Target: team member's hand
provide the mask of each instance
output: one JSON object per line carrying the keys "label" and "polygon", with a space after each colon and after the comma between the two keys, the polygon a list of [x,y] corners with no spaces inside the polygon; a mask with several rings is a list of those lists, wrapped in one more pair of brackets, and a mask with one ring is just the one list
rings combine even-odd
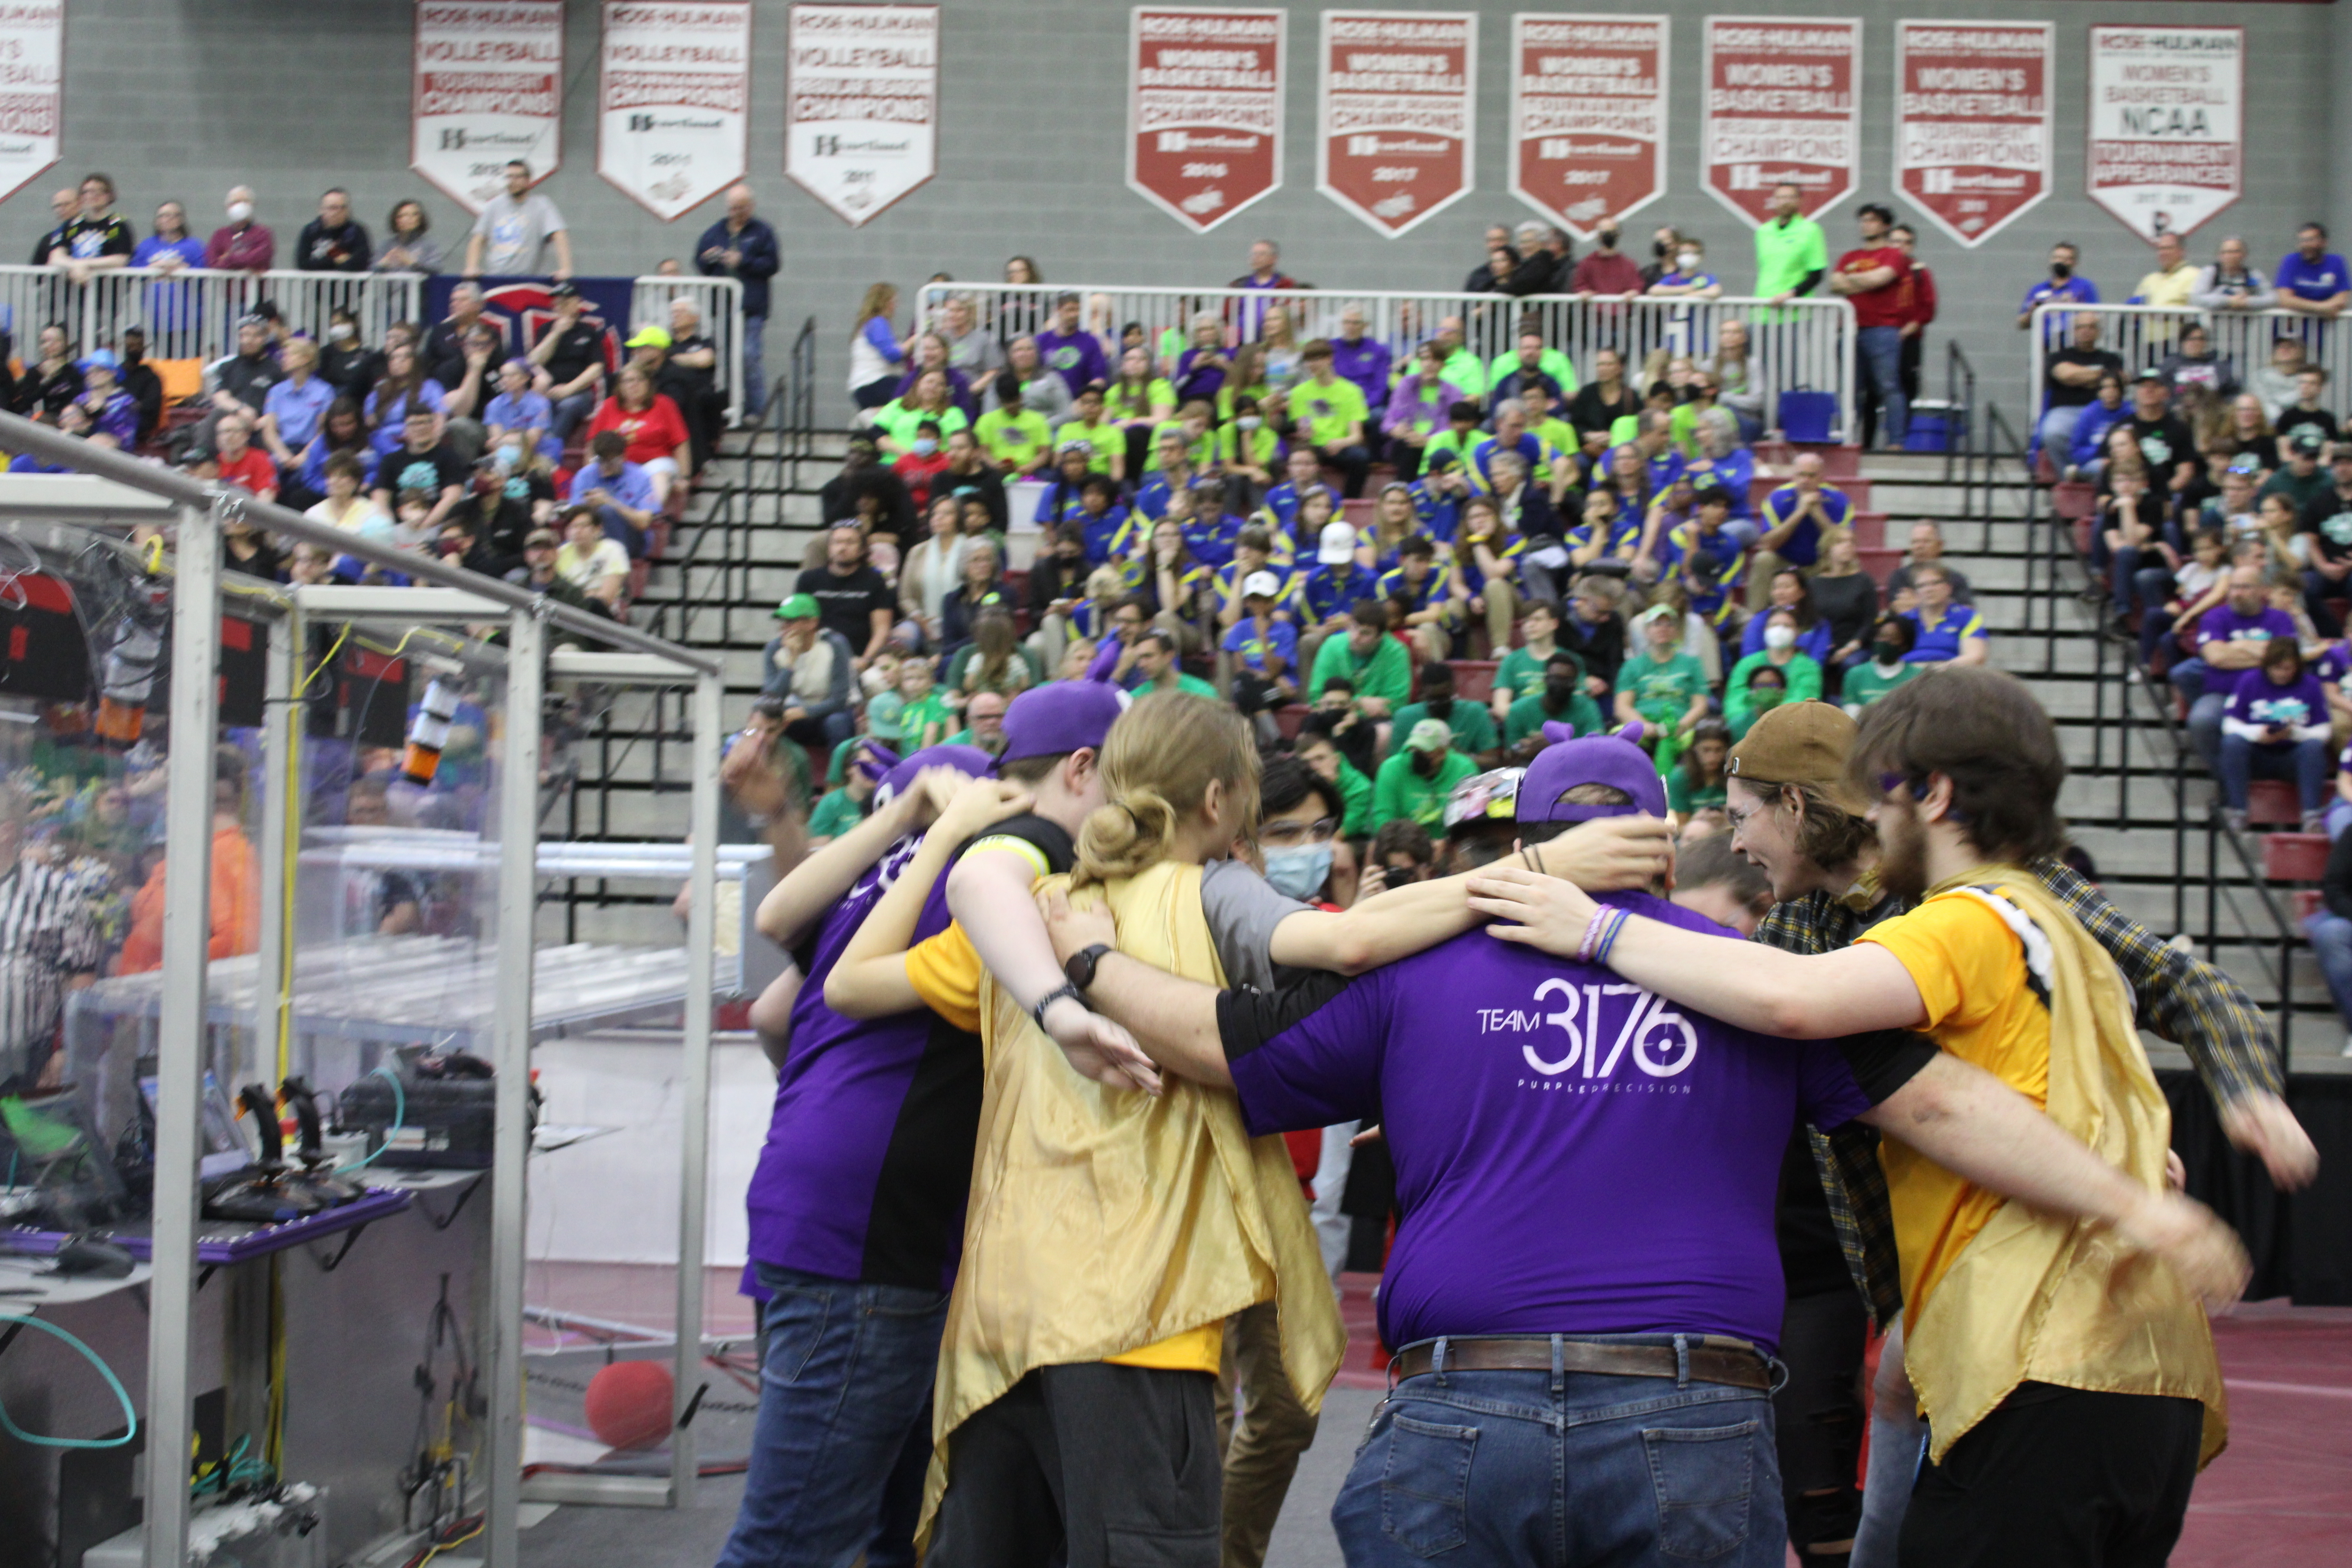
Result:
{"label": "team member's hand", "polygon": [[950,834],[958,841],[976,835],[987,826],[1025,809],[1034,801],[1032,792],[1017,784],[992,777],[972,777],[951,768],[925,769],[919,780],[938,806],[932,830]]}
{"label": "team member's hand", "polygon": [[1530,871],[1524,865],[1504,862],[1491,865],[1472,877],[1467,885],[1467,908],[1498,921],[1486,929],[1490,937],[1532,946],[1556,956],[1573,958],[1600,907],[1585,891],[1568,880]]}
{"label": "team member's hand", "polygon": [[1663,818],[1629,816],[1591,820],[1537,847],[1535,852],[1547,872],[1591,893],[1650,887],[1655,879],[1671,872],[1673,858],[1671,825]]}
{"label": "team member's hand", "polygon": [[1057,961],[1066,964],[1073,955],[1090,945],[1116,946],[1116,921],[1105,900],[1097,899],[1084,909],[1072,904],[1065,889],[1055,889],[1042,900],[1043,911]]}
{"label": "team member's hand", "polygon": [[2213,1314],[2224,1310],[2240,1298],[2251,1275],[2251,1262],[2237,1236],[2207,1207],[2182,1195],[2169,1192],[2147,1194],[2113,1226],[2117,1237],[2129,1246],[2166,1261]]}
{"label": "team member's hand", "polygon": [[2314,1143],[2284,1102],[2273,1092],[2260,1090],[2240,1096],[2221,1111],[2220,1123],[2231,1144],[2262,1159],[2273,1184],[2284,1192],[2308,1186],[2319,1164]]}
{"label": "team member's hand", "polygon": [[1110,1088],[1160,1094],[1160,1083],[1157,1068],[1122,1026],[1066,998],[1048,1009],[1045,1016],[1046,1031],[1060,1047],[1072,1068],[1081,1076]]}

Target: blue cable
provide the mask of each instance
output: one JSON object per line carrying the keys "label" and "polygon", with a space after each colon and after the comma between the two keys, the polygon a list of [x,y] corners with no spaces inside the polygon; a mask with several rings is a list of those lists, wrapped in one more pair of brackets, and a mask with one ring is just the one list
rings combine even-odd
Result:
{"label": "blue cable", "polygon": [[29,1434],[18,1428],[0,1405],[0,1428],[19,1440],[36,1446],[73,1449],[108,1449],[128,1445],[139,1430],[135,1408],[121,1383],[106,1362],[73,1333],[37,1318],[15,1314],[0,1314],[0,1321],[33,1327],[63,1341],[95,1366],[120,1404],[126,1422],[126,1433],[111,1438],[89,1439],[67,1438]]}
{"label": "blue cable", "polygon": [[404,1124],[404,1091],[396,1072],[388,1067],[381,1064],[373,1070],[373,1075],[383,1076],[392,1084],[395,1097],[394,1121],[385,1132],[376,1150],[355,1163],[339,1167],[332,1174],[341,1175],[360,1170],[373,1162],[388,1150],[393,1134],[401,1131]]}

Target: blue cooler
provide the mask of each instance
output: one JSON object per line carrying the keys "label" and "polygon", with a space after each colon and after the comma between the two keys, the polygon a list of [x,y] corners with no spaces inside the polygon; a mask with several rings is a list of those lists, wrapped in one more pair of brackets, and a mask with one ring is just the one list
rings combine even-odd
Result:
{"label": "blue cooler", "polygon": [[1904,449],[1910,452],[1938,453],[1949,451],[1966,439],[1966,412],[1951,403],[1940,400],[1923,400],[1911,404]]}
{"label": "blue cooler", "polygon": [[1823,445],[1832,442],[1837,416],[1837,400],[1834,394],[1804,388],[1792,388],[1779,395],[1776,412],[1783,438],[1791,444]]}

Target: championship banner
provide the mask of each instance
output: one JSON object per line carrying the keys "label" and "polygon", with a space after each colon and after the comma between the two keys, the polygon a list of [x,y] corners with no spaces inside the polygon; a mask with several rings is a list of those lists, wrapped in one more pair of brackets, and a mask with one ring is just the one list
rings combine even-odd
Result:
{"label": "championship banner", "polygon": [[599,175],[666,222],[674,220],[741,177],[747,172],[751,5],[745,0],[607,0],[604,6],[599,99]]}
{"label": "championship banner", "polygon": [[1584,242],[1606,216],[1622,218],[1660,198],[1666,186],[1669,19],[1664,16],[1521,13],[1513,17],[1510,106],[1512,194]]}
{"label": "championship banner", "polygon": [[1207,232],[1270,194],[1281,182],[1286,10],[1136,7],[1132,13],[1127,184],[1194,232]]}
{"label": "championship banner", "polygon": [[1322,14],[1318,113],[1318,189],[1388,237],[1401,236],[1467,194],[1473,183],[1477,17],[1469,14],[1327,11]]}
{"label": "championship banner", "polygon": [[1709,193],[1752,226],[1765,221],[1772,188],[1792,183],[1802,195],[1801,214],[1811,217],[1853,192],[1858,167],[1862,23],[1859,19],[1708,16],[1705,19],[1703,79],[1706,93],[1701,177]]}
{"label": "championship banner", "polygon": [[560,164],[563,6],[561,0],[416,0],[414,51],[412,170],[477,216],[504,187],[504,167],[512,159],[525,159],[536,184]]}
{"label": "championship banner", "polygon": [[930,180],[937,171],[940,8],[933,5],[795,4],[787,12],[786,175],[853,226],[862,226]]}
{"label": "championship banner", "polygon": [[2095,26],[2090,30],[2090,93],[2086,172],[2090,197],[2146,240],[2168,232],[2186,236],[2235,201],[2242,189],[2243,28],[2224,26]]}
{"label": "championship banner", "polygon": [[2053,159],[2051,96],[2053,27],[2048,23],[1958,24],[1937,21],[1904,21],[1897,23],[1896,184],[1905,198],[1960,245],[1975,247],[2048,195]]}
{"label": "championship banner", "polygon": [[26,0],[0,10],[0,200],[11,195],[57,163],[61,154],[64,0]]}

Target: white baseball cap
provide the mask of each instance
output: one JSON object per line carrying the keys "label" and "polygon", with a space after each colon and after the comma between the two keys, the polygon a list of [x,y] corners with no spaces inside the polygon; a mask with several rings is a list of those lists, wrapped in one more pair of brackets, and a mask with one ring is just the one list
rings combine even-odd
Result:
{"label": "white baseball cap", "polygon": [[1242,589],[1244,598],[1262,596],[1271,598],[1278,596],[1281,586],[1279,579],[1271,572],[1258,571],[1251,574],[1243,581]]}
{"label": "white baseball cap", "polygon": [[1344,521],[1333,521],[1322,528],[1318,553],[1318,562],[1328,564],[1339,564],[1352,559],[1356,542],[1355,529]]}

